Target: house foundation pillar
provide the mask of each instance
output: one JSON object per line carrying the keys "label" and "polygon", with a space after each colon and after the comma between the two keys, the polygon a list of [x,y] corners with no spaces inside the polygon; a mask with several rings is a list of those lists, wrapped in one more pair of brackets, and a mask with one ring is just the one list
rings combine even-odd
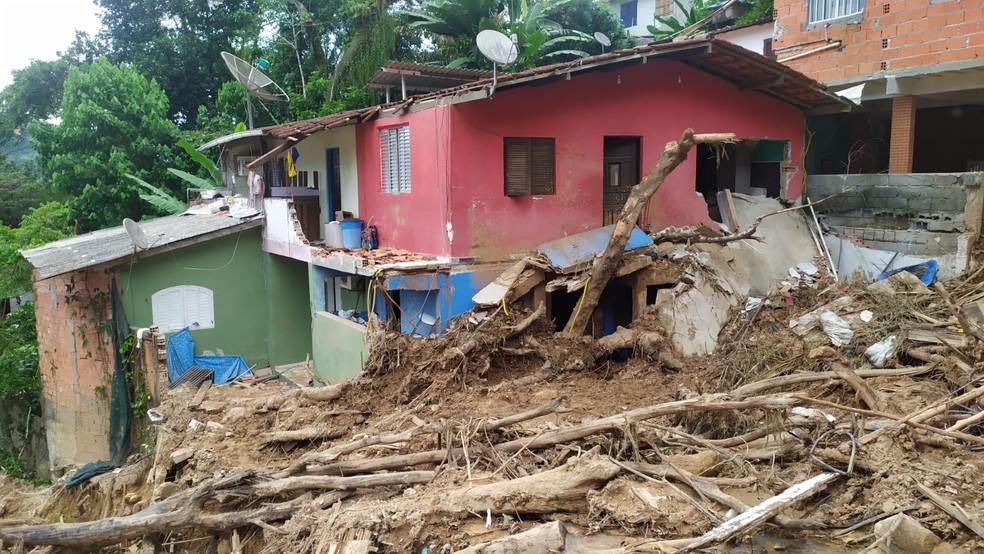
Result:
{"label": "house foundation pillar", "polygon": [[912,167],[915,129],[916,103],[916,98],[912,96],[894,97],[892,105],[892,117],[889,160],[889,173],[912,173]]}

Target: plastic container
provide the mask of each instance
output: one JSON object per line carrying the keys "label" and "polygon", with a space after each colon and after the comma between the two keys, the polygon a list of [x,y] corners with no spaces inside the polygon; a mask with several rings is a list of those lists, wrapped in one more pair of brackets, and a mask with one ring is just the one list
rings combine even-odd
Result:
{"label": "plastic container", "polygon": [[344,245],[343,240],[342,227],[338,221],[325,222],[325,243],[327,247],[336,248],[342,248]]}
{"label": "plastic container", "polygon": [[362,240],[362,220],[357,218],[341,220],[340,224],[342,236],[343,247],[347,249],[357,249],[361,248]]}

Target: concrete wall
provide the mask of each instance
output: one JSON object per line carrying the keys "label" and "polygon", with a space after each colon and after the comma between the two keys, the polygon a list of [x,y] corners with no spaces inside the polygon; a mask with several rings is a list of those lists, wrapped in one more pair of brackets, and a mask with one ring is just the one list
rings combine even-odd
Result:
{"label": "concrete wall", "polygon": [[109,459],[109,418],[108,403],[113,364],[113,350],[111,334],[103,324],[111,317],[109,290],[111,275],[101,270],[63,275],[35,282],[34,288],[45,426],[50,463],[54,473],[59,475],[65,466]]}
{"label": "concrete wall", "polygon": [[[340,158],[341,192],[341,207],[334,206],[334,210],[343,210],[351,212],[357,217],[359,213],[358,184],[358,162],[356,154],[356,134],[354,126],[346,126],[318,133],[300,142],[296,147],[300,156],[297,168],[302,171],[316,171],[320,174],[319,181],[320,185],[319,200],[323,220],[327,221],[333,219],[329,213],[328,204],[329,169],[327,165],[326,149],[338,147]],[[320,237],[308,237],[312,240],[316,240]],[[324,231],[321,227],[322,239]]]}
{"label": "concrete wall", "polygon": [[289,198],[264,198],[264,223],[262,234],[262,247],[265,252],[276,254],[307,262],[312,258],[308,240],[303,234],[296,216],[292,211],[292,204]]}
{"label": "concrete wall", "polygon": [[270,366],[276,366],[303,361],[312,350],[311,324],[312,313],[308,295],[308,264],[276,255],[265,254],[264,258],[266,274],[266,295],[268,319]]}
{"label": "concrete wall", "polygon": [[[943,278],[953,277],[967,266],[970,247],[979,235],[984,212],[980,190],[983,173],[945,173],[937,174],[812,175],[808,177],[807,194],[814,201],[837,194],[816,207],[822,221],[836,234],[859,238],[872,248],[939,261]],[[881,273],[865,265],[864,271],[868,277]]]}
{"label": "concrete wall", "polygon": [[764,54],[764,50],[765,40],[773,38],[773,24],[771,21],[766,23],[741,28],[716,34],[715,38],[727,41],[759,54]]}
{"label": "concrete wall", "polygon": [[312,329],[314,373],[320,380],[330,383],[335,383],[357,377],[361,373],[364,362],[368,357],[368,351],[364,342],[366,327],[326,312],[316,312],[313,317]]}
{"label": "concrete wall", "polygon": [[[263,253],[260,248],[260,229],[254,228],[231,235],[210,240],[174,251],[145,258],[132,265],[120,267],[120,282],[126,311],[130,325],[136,327],[148,327],[152,325],[151,295],[162,289],[178,285],[197,285],[211,289],[213,294],[215,325],[213,329],[191,329],[198,355],[205,350],[215,351],[221,349],[226,354],[243,356],[248,365],[270,365],[267,327],[268,317],[266,294],[270,291],[264,277]],[[301,292],[306,296],[306,288]]]}
{"label": "concrete wall", "polygon": [[[691,127],[698,133],[733,132],[739,137],[791,141],[791,160],[802,160],[805,117],[794,107],[757,92],[739,90],[736,86],[678,62],[651,58],[648,63],[575,75],[568,81],[560,79],[538,86],[519,87],[497,91],[494,99],[454,105],[447,138],[440,140],[438,150],[450,148],[451,220],[454,232],[452,256],[475,256],[485,261],[502,260],[544,242],[603,226],[602,196],[604,141],[605,136],[636,136],[641,138],[641,174],[649,172],[668,141],[679,139],[684,129]],[[555,137],[556,159],[556,195],[506,197],[503,188],[503,137]],[[696,191],[696,157],[693,152],[668,178],[652,199],[649,222],[655,228],[711,222],[705,201]],[[789,186],[788,197],[799,197],[802,172],[795,173]]]}
{"label": "concrete wall", "polygon": [[823,81],[841,81],[855,77],[918,68],[926,68],[956,62],[971,62],[984,57],[984,6],[980,1],[936,0],[866,0],[860,17],[845,18],[818,25],[808,25],[807,2],[800,0],[775,0],[775,36],[773,47],[779,59],[807,52],[835,41],[841,41],[843,46],[811,54],[786,63],[791,67],[813,78]]}

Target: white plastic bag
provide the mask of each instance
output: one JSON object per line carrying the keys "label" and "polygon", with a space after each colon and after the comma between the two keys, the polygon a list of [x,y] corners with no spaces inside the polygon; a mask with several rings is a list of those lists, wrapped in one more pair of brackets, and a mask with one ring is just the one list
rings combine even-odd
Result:
{"label": "white plastic bag", "polygon": [[831,311],[826,310],[820,313],[820,320],[823,330],[834,346],[842,346],[850,342],[854,333],[849,323]]}
{"label": "white plastic bag", "polygon": [[872,345],[866,349],[865,354],[875,367],[879,368],[884,367],[885,362],[891,357],[894,352],[896,344],[896,336],[892,335]]}

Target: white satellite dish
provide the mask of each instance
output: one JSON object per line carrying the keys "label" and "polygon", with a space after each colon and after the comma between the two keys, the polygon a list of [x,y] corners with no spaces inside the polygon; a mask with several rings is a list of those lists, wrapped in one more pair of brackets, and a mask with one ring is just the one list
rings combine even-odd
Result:
{"label": "white satellite dish", "polygon": [[289,101],[289,95],[258,68],[228,52],[222,51],[221,56],[230,72],[246,89],[247,110],[249,129],[253,129],[252,104],[250,98],[252,96],[271,101]]}
{"label": "white satellite dish", "polygon": [[135,247],[145,251],[149,246],[149,241],[143,230],[141,228],[136,222],[129,218],[125,218],[123,221],[123,226],[131,241]]}
{"label": "white satellite dish", "polygon": [[518,54],[518,48],[515,37],[511,38],[500,32],[495,30],[488,29],[479,32],[476,38],[476,45],[481,53],[487,58],[493,62],[493,82],[489,92],[489,98],[494,95],[497,82],[497,65],[508,65],[516,61]]}
{"label": "white satellite dish", "polygon": [[611,41],[608,36],[601,32],[595,32],[593,36],[597,42],[601,44],[603,47],[607,47],[611,45]]}
{"label": "white satellite dish", "polygon": [[508,65],[512,63],[517,59],[518,53],[518,48],[514,42],[506,35],[498,31],[489,29],[479,32],[476,38],[476,44],[479,50],[483,55],[496,64]]}

